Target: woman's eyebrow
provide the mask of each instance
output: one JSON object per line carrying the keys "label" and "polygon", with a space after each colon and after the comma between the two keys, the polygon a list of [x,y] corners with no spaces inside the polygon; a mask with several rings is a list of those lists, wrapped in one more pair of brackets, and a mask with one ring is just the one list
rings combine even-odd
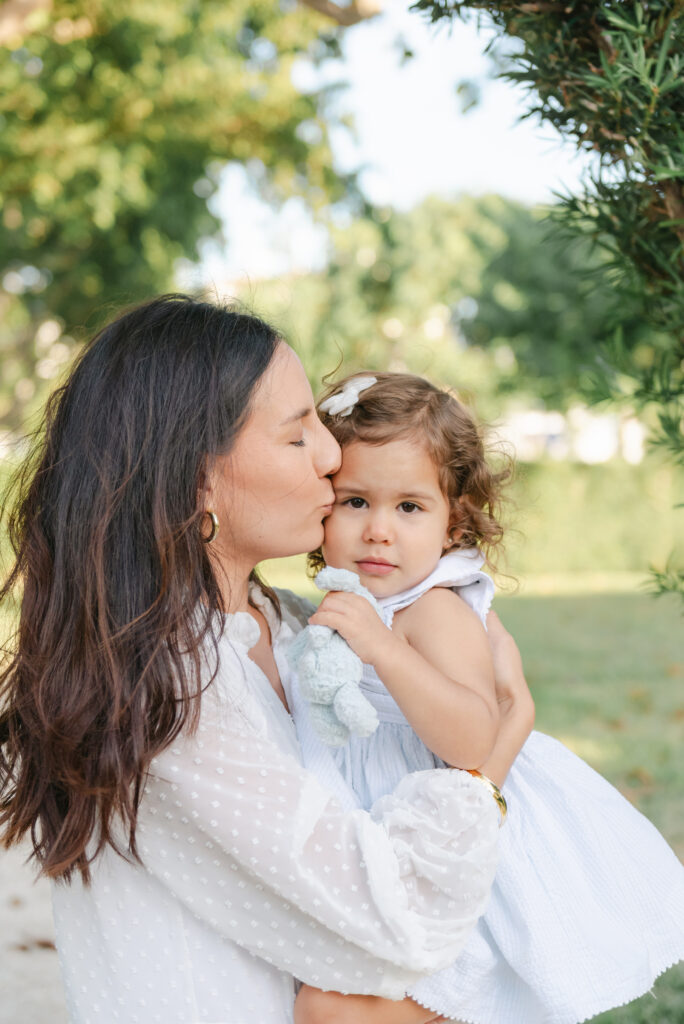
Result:
{"label": "woman's eyebrow", "polygon": [[284,426],[288,424],[292,423],[304,418],[309,415],[314,411],[312,407],[307,407],[293,414],[285,419],[279,426]]}

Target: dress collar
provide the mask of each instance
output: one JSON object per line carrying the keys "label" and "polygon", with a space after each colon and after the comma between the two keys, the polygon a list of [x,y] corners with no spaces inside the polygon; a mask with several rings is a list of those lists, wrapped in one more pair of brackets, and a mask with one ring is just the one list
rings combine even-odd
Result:
{"label": "dress collar", "polygon": [[476,612],[484,623],[491,604],[495,589],[492,580],[481,568],[485,560],[477,548],[470,549],[458,549],[441,557],[437,565],[427,578],[406,591],[377,600],[384,615],[391,623],[394,613],[410,605],[430,589],[437,587],[457,589],[460,595]]}

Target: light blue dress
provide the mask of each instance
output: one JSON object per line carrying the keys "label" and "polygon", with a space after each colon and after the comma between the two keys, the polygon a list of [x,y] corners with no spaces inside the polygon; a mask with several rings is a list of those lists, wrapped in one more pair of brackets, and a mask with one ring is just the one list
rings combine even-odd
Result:
{"label": "light blue dress", "polygon": [[[455,964],[419,982],[409,994],[434,1011],[470,1024],[578,1024],[612,1007],[625,1004],[647,991],[657,976],[684,957],[684,868],[657,830],[617,790],[559,742],[535,730],[517,758],[503,789],[510,810],[501,834],[500,860],[489,906]],[[379,727],[369,738],[352,737],[346,746],[321,752],[306,720],[306,707],[295,693],[293,704],[304,760],[332,786],[336,767],[366,809],[394,788],[407,773],[443,766],[417,736],[371,666],[366,666],[361,687],[378,711]],[[414,589],[380,601],[385,623],[391,627],[394,614],[434,587],[453,588],[485,620],[494,589],[477,550],[453,552],[443,557],[433,573]]]}

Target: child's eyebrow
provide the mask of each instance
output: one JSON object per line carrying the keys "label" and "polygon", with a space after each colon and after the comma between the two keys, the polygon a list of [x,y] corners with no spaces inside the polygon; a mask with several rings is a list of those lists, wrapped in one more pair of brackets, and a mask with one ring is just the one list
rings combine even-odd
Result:
{"label": "child's eyebrow", "polygon": [[419,492],[408,492],[400,495],[401,500],[405,501],[409,500],[414,501],[419,501],[427,504],[434,501],[434,495],[426,494]]}
{"label": "child's eyebrow", "polygon": [[[402,501],[414,501],[426,504],[434,503],[434,495],[420,492],[400,492],[394,495],[395,500]],[[372,486],[356,486],[353,482],[349,484],[334,484],[335,494],[352,494],[362,496],[372,490]]]}

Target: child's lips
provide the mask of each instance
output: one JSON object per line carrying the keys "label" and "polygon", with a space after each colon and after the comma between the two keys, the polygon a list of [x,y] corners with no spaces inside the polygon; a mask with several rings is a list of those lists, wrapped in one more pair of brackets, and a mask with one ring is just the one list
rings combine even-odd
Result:
{"label": "child's lips", "polygon": [[366,560],[360,560],[356,562],[360,572],[366,575],[384,576],[392,572],[397,567],[394,564],[382,561],[378,561],[371,559]]}

